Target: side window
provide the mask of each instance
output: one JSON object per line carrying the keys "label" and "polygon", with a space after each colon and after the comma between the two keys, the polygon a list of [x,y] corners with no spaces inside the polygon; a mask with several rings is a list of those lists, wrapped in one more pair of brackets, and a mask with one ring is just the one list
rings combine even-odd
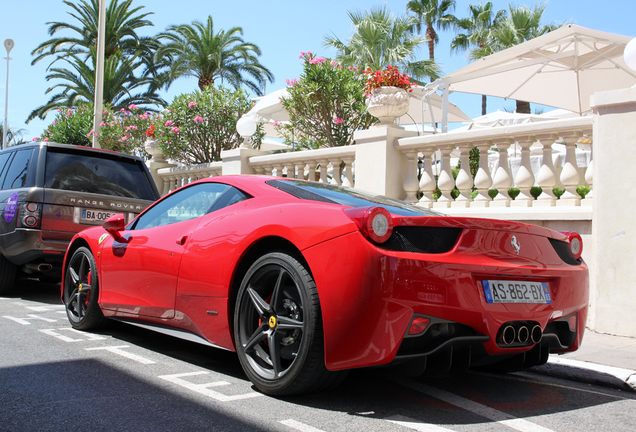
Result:
{"label": "side window", "polygon": [[17,151],[8,169],[2,188],[7,189],[29,187],[34,185],[34,176],[29,174],[29,167],[33,152],[32,148],[27,150],[23,150]]}
{"label": "side window", "polygon": [[5,167],[6,164],[13,152],[7,152],[0,154],[0,184],[2,184],[4,180]]}
{"label": "side window", "polygon": [[184,189],[159,202],[139,218],[131,228],[136,230],[166,225],[191,219],[202,216],[210,212],[248,198],[246,194],[228,185],[217,183],[201,183]]}

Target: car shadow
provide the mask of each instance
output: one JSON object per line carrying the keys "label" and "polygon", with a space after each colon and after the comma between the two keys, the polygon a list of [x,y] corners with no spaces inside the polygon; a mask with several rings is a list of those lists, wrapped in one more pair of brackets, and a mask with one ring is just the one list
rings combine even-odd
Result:
{"label": "car shadow", "polygon": [[221,405],[201,402],[184,397],[164,386],[154,384],[95,359],[44,363],[4,368],[0,368],[0,380],[3,384],[3,390],[0,396],[0,409],[2,420],[1,430],[29,432],[72,430],[103,431],[238,431],[267,431],[249,419],[230,412]]}

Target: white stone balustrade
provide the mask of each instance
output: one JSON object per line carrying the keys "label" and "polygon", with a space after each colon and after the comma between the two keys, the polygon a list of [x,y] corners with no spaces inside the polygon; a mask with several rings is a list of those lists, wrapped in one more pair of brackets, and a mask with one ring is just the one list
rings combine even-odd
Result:
{"label": "white stone balustrade", "polygon": [[[355,160],[355,146],[347,146],[312,150],[253,156],[248,159],[249,164],[258,174],[267,175],[274,175],[280,177],[284,175],[289,178],[296,178],[354,187],[353,170],[353,164]],[[343,164],[345,169],[340,170]]]}
{"label": "white stone balustrade", "polygon": [[159,176],[163,180],[163,184],[157,184],[160,194],[164,195],[184,185],[203,178],[221,175],[222,171],[222,162],[215,162],[211,163],[207,163],[187,166],[180,166],[169,168],[162,168],[157,171]]}
{"label": "white stone balustrade", "polygon": [[[478,130],[404,138],[399,139],[396,146],[409,159],[404,188],[408,201],[413,202],[418,191],[422,196],[417,204],[424,207],[445,208],[530,207],[591,205],[591,199],[582,200],[576,191],[578,186],[593,186],[591,162],[584,176],[579,173],[575,152],[577,142],[585,135],[591,138],[593,127],[592,116],[569,119],[525,124]],[[521,150],[520,166],[514,177],[509,165],[508,150],[513,145],[517,145]],[[562,170],[558,170],[553,163],[552,147],[554,143],[564,144],[566,151]],[[531,165],[530,148],[537,143],[541,146],[542,156],[541,167],[537,173],[533,172]],[[474,146],[480,150],[480,164],[474,180],[470,174],[469,163],[469,153]],[[460,152],[461,168],[455,180],[452,176],[449,156],[456,148]],[[488,170],[488,150],[497,147],[498,162],[493,173]],[[433,170],[431,156],[439,151],[441,162],[438,170]],[[529,193],[535,184],[544,190],[537,200]],[[553,194],[552,188],[562,185],[566,192],[559,199]],[[520,189],[519,195],[513,200],[508,195],[508,189],[513,186]],[[420,180],[417,179],[418,159],[415,154],[421,155]],[[461,193],[454,201],[451,197],[451,192],[455,187]],[[436,185],[442,193],[436,202],[433,195]],[[498,194],[492,200],[488,193],[489,189],[498,189]],[[476,189],[478,194],[471,199],[471,193]],[[433,172],[438,175],[436,182]]]}

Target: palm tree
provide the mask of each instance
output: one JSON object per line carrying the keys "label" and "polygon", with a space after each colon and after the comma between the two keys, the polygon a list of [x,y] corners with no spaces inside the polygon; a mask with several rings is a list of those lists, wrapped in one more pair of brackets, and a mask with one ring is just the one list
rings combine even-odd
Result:
{"label": "palm tree", "polygon": [[[32,51],[32,55],[36,56],[31,64],[35,64],[47,56],[55,56],[51,64],[72,54],[89,57],[93,48],[97,46],[99,7],[99,0],[81,0],[77,5],[68,0],[62,2],[74,10],[68,13],[78,22],[74,24],[61,22],[49,22],[48,35],[53,36],[62,31],[67,30],[74,32],[76,36],[64,36],[56,37],[44,42]],[[145,13],[137,14],[144,6],[132,8],[132,0],[111,0],[110,4],[106,10],[105,47],[105,57],[108,58],[118,52],[123,52],[125,56],[139,56],[147,61],[146,66],[151,67],[152,54],[159,45],[155,38],[137,36],[136,31],[144,27],[154,25],[146,18],[153,13]]]}
{"label": "palm tree", "polygon": [[[166,102],[158,96],[152,86],[153,78],[148,76],[142,77],[136,77],[134,71],[140,67],[143,61],[140,57],[127,57],[121,52],[117,52],[104,61],[104,77],[103,98],[105,105],[110,105],[115,109],[127,108],[131,103],[140,106],[151,104],[165,106]],[[59,93],[53,95],[46,104],[34,110],[27,119],[27,123],[36,117],[44,119],[49,112],[62,108],[79,106],[94,101],[95,85],[95,64],[96,52],[95,48],[91,48],[92,66],[75,54],[68,54],[65,60],[71,68],[51,68],[45,80],[62,80],[46,90],[47,94],[57,89],[62,89]],[[139,93],[132,94],[135,90]]]}
{"label": "palm tree", "polygon": [[214,83],[218,79],[225,80],[236,89],[244,85],[254,92],[260,95],[266,81],[273,82],[274,78],[271,72],[259,62],[258,58],[261,54],[261,50],[257,45],[246,42],[242,39],[243,31],[241,27],[233,27],[227,31],[221,30],[215,33],[212,16],[209,16],[205,24],[199,21],[195,21],[190,25],[171,26],[164,32],[159,34],[158,39],[167,41],[158,50],[155,57],[155,62],[169,66],[168,72],[161,77],[167,89],[177,79],[184,76],[197,77],[200,90]]}
{"label": "palm tree", "polygon": [[457,18],[449,12],[455,10],[455,0],[412,0],[407,3],[407,11],[411,11],[416,16],[417,20],[416,30],[421,33],[423,23],[426,27],[425,33],[427,38],[429,50],[429,59],[434,61],[434,47],[440,41],[436,30],[444,30],[452,27]]}
{"label": "palm tree", "polygon": [[[499,24],[492,33],[492,46],[495,51],[499,51],[514,46],[542,35],[561,27],[563,24],[553,24],[541,25],[541,18],[547,4],[542,3],[536,4],[531,8],[524,6],[509,6],[510,15],[499,22]],[[531,113],[529,102],[521,101],[516,101],[516,112],[521,113]]]}
{"label": "palm tree", "polygon": [[374,8],[363,13],[358,11],[354,12],[349,11],[348,14],[355,28],[353,35],[348,42],[344,42],[334,36],[326,36],[323,44],[338,49],[337,61],[346,66],[354,66],[364,70],[369,67],[375,70],[380,70],[389,65],[396,66],[409,75],[417,82],[429,76],[437,77],[442,73],[433,60],[415,60],[415,53],[419,46],[427,40],[423,37],[414,35],[413,30],[416,23],[415,17],[403,16],[394,16],[384,7],[382,8]]}
{"label": "palm tree", "polygon": [[[23,135],[26,131],[25,129],[19,129],[15,130],[8,126],[7,129],[7,147],[11,146],[18,145],[25,143],[26,142],[22,139]],[[3,138],[4,128],[3,124],[0,124],[0,140]]]}
{"label": "palm tree", "polygon": [[[468,56],[470,60],[476,60],[482,58],[495,52],[491,44],[493,31],[505,17],[506,11],[500,10],[493,14],[493,5],[490,1],[483,4],[480,1],[479,5],[469,5],[469,17],[457,20],[455,24],[457,34],[453,39],[451,43],[451,51],[454,52],[471,48]],[[487,111],[487,99],[486,95],[482,95],[482,115],[485,115]]]}

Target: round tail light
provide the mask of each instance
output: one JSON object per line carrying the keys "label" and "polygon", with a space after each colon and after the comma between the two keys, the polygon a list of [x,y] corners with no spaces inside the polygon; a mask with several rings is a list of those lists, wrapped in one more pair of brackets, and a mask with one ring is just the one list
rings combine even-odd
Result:
{"label": "round tail light", "polygon": [[381,207],[371,207],[365,212],[362,225],[363,234],[370,238],[373,241],[377,243],[385,243],[391,236],[393,228],[393,220],[391,214],[385,209]]}
{"label": "round tail light", "polygon": [[578,259],[580,258],[583,250],[583,244],[581,236],[575,232],[565,232],[564,234],[568,237],[568,241],[570,246],[570,249],[575,258]]}

